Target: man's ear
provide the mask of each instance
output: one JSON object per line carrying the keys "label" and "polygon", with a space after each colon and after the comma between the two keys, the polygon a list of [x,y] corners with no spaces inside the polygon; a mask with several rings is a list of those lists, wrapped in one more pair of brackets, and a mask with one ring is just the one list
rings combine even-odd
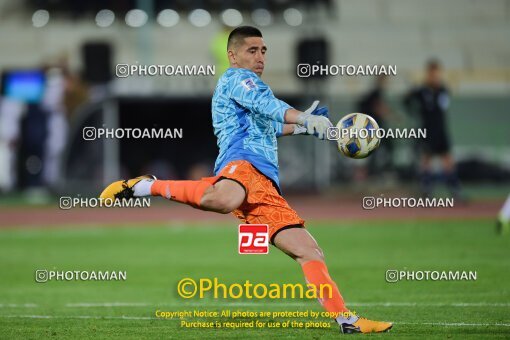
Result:
{"label": "man's ear", "polygon": [[235,65],[236,63],[236,59],[235,54],[232,50],[228,50],[227,54],[228,56],[229,61],[231,65]]}

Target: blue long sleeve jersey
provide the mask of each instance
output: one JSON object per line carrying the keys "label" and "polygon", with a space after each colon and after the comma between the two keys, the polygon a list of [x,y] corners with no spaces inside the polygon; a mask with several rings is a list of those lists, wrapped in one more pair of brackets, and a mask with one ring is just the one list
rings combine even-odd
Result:
{"label": "blue long sleeve jersey", "polygon": [[214,172],[216,176],[222,168],[230,162],[236,160],[245,160],[251,163],[255,168],[273,181],[279,187],[277,144],[277,137],[282,134],[284,121],[284,114],[291,106],[275,97],[270,88],[252,71],[240,68],[230,68],[219,78],[212,100],[212,120],[219,150],[219,154],[216,160]]}

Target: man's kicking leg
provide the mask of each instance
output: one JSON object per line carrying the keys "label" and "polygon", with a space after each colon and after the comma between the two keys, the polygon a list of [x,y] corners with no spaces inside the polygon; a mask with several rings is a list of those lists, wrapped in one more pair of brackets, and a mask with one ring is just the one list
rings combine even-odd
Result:
{"label": "man's kicking leg", "polygon": [[156,180],[154,176],[148,175],[125,181],[118,181],[111,184],[102,192],[100,197],[104,199],[126,198],[152,196],[159,196],[192,206],[198,209],[226,214],[231,212],[239,207],[245,199],[246,194],[244,188],[236,182],[225,178],[215,177],[208,177],[197,181],[185,180]]}
{"label": "man's kicking leg", "polygon": [[211,177],[196,181],[156,181],[151,188],[151,196],[160,196],[204,210],[225,214],[229,213],[238,208],[245,199],[246,193],[241,185],[229,179],[220,179],[217,177]]}
{"label": "man's kicking leg", "polygon": [[360,333],[383,332],[388,330],[392,327],[392,323],[373,321],[353,315],[346,306],[337,286],[330,276],[326,265],[324,261],[324,256],[322,251],[315,240],[305,228],[291,228],[282,230],[275,235],[273,242],[275,246],[294,259],[300,264],[304,273],[307,283],[312,284],[318,287],[322,284],[328,284],[332,289],[331,293],[324,291],[326,296],[318,300],[327,312],[340,314],[336,319],[340,326],[340,330],[344,333]]}

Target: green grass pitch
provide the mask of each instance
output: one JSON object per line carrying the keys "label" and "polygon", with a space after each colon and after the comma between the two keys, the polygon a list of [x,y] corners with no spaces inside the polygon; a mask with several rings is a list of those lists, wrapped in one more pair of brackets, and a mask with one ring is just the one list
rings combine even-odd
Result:
{"label": "green grass pitch", "polygon": [[[276,328],[250,329],[198,329],[180,328],[180,320],[166,320],[155,318],[155,310],[173,311],[196,310],[219,311],[224,310],[265,311],[322,310],[316,300],[266,300],[182,299],[176,293],[177,282],[184,277],[199,278],[218,277],[221,282],[303,283],[300,267],[273,247],[268,255],[237,255],[237,228],[235,222],[211,225],[204,223],[163,224],[140,226],[74,226],[45,229],[6,229],[0,231],[0,338],[12,339],[19,338],[179,338],[265,338],[329,339],[343,337],[333,323],[329,329]],[[392,332],[375,336],[399,338],[510,338],[510,238],[495,235],[492,220],[451,221],[379,221],[309,222],[307,226],[324,250],[330,271],[351,309],[369,318],[394,321]],[[35,269],[80,270],[127,270],[127,280],[115,282],[71,281],[34,282]],[[384,274],[387,269],[430,270],[477,270],[477,281],[414,281],[387,283]],[[260,318],[267,322],[272,318]]]}

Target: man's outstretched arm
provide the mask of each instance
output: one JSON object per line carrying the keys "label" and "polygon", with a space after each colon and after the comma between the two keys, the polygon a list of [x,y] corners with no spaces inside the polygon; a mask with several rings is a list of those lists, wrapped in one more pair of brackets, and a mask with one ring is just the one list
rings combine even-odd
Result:
{"label": "man's outstretched arm", "polygon": [[[293,134],[307,134],[314,135],[320,139],[326,139],[327,129],[333,126],[329,119],[327,108],[323,107],[318,108],[319,101],[315,101],[306,111],[302,112],[292,108],[287,109],[284,115],[284,121],[288,124],[298,124],[293,127]],[[287,127],[288,131],[292,128],[291,127]]]}
{"label": "man's outstretched arm", "polygon": [[[274,120],[272,123],[276,130],[277,137],[280,137],[290,135],[307,135],[312,133],[308,133],[308,129],[302,125],[289,123],[281,123]],[[328,111],[328,107],[317,107],[316,102],[305,112],[309,112],[312,115],[317,116],[321,116],[325,117],[329,119]],[[298,114],[298,115],[302,113],[301,111],[295,110]],[[314,132],[313,134],[318,138],[318,133]],[[291,107],[287,110],[293,110]]]}

